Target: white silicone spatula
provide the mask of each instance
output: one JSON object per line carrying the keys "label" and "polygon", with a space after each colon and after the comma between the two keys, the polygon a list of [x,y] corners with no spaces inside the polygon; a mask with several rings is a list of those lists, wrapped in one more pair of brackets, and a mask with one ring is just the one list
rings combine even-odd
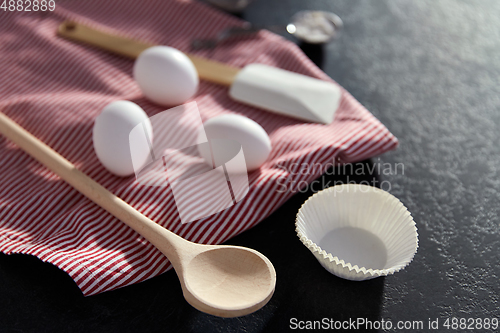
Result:
{"label": "white silicone spatula", "polygon": [[[241,69],[210,60],[191,55],[188,55],[195,66],[201,79],[224,85],[230,86],[229,95],[237,101],[280,114],[307,121],[327,124],[332,122],[340,101],[341,93],[340,88],[335,84],[307,76],[273,67],[260,64],[251,64]],[[114,53],[136,59],[141,52],[154,45],[119,36],[106,33],[78,23],[66,21],[59,26],[58,33],[62,37],[96,46]]]}
{"label": "white silicone spatula", "polygon": [[276,281],[276,275],[273,265],[265,256],[254,250],[238,246],[204,245],[190,242],[165,229],[142,214],[80,171],[67,160],[0,112],[0,133],[13,142],[39,162],[71,185],[81,193],[119,219],[140,234],[162,252],[171,262],[179,278],[185,299],[194,307],[203,312],[222,317],[234,317],[249,314],[259,309],[269,301],[273,294]]}

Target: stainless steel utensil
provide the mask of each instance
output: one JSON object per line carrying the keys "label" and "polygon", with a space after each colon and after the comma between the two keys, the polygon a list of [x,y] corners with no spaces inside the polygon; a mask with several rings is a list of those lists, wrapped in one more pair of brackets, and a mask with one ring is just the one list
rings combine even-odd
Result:
{"label": "stainless steel utensil", "polygon": [[195,39],[191,42],[191,46],[194,50],[215,48],[217,45],[234,37],[240,36],[251,35],[262,29],[270,30],[277,33],[282,32],[286,32],[302,41],[313,44],[318,44],[325,43],[336,37],[343,26],[343,23],[339,16],[331,12],[319,11],[308,11],[299,12],[295,14],[287,25],[283,25],[261,26],[248,24],[242,27],[231,27],[220,32],[215,38],[209,39]]}

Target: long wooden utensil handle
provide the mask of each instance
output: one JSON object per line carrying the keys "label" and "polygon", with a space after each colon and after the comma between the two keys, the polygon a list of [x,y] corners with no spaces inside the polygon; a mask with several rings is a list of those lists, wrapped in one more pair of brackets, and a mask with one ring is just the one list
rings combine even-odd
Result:
{"label": "long wooden utensil handle", "polygon": [[60,177],[88,198],[103,208],[126,224],[144,237],[172,260],[178,259],[178,255],[175,249],[169,244],[190,243],[162,227],[145,216],[76,168],[73,164],[20,126],[0,111],[0,133],[16,144],[27,153]]}
{"label": "long wooden utensil handle", "polygon": [[[89,27],[82,24],[70,21],[65,21],[58,27],[58,35],[65,38],[76,41],[85,43],[111,52],[117,54],[134,59],[138,57],[141,52],[155,44],[146,43],[132,39],[108,33]],[[188,56],[196,67],[200,79],[227,86],[231,85],[240,69],[236,67],[230,66],[219,62],[188,54]]]}

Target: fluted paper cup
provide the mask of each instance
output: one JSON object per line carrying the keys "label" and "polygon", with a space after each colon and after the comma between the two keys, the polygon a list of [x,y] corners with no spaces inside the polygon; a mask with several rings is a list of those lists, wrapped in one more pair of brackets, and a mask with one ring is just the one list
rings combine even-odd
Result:
{"label": "fluted paper cup", "polygon": [[333,274],[342,278],[359,281],[392,274],[405,268],[412,260],[418,248],[418,236],[416,226],[410,213],[402,203],[394,196],[380,189],[370,186],[354,184],[345,184],[326,189],[311,196],[302,206],[297,214],[296,225],[296,231],[301,241],[314,255],[324,268]]}

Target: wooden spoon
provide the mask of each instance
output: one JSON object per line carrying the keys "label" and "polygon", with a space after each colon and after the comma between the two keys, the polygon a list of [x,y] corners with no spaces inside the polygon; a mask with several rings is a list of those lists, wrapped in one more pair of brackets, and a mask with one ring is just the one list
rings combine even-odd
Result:
{"label": "wooden spoon", "polygon": [[263,255],[255,250],[236,246],[212,245],[203,245],[190,242],[165,229],[142,214],[76,168],[73,164],[25,130],[0,111],[0,133],[15,143],[26,152],[71,185],[88,198],[109,212],[140,234],[169,258],[179,278],[185,299],[198,310],[220,317],[231,317],[242,316],[253,312],[264,306],[272,296],[276,281],[276,274],[272,263]]}

